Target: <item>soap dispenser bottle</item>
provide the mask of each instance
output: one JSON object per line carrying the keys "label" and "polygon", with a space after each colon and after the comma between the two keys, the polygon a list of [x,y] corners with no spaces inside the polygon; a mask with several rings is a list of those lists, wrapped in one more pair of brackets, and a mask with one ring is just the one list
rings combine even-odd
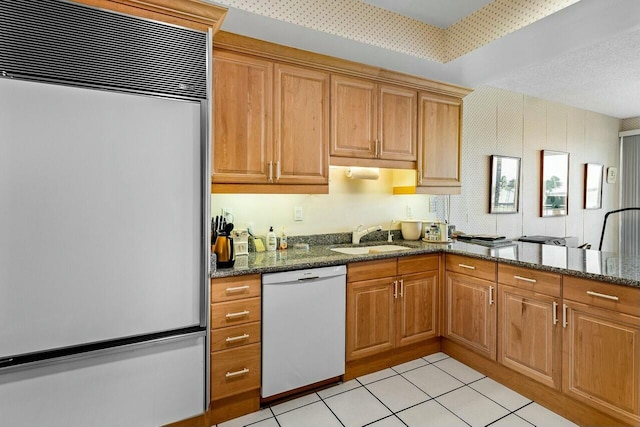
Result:
{"label": "soap dispenser bottle", "polygon": [[283,225],[282,229],[279,248],[281,250],[286,250],[288,246],[287,241],[287,237],[285,233],[285,228]]}
{"label": "soap dispenser bottle", "polygon": [[277,238],[274,231],[273,230],[273,226],[270,226],[269,233],[268,231],[266,239],[267,247],[267,251],[275,251],[277,248]]}

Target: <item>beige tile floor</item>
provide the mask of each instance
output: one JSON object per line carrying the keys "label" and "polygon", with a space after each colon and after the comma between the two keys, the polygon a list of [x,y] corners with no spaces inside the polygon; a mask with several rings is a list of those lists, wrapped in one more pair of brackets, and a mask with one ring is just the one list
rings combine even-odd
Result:
{"label": "beige tile floor", "polygon": [[392,427],[442,427],[453,426],[532,427],[563,427],[576,425],[463,364],[443,353],[438,353],[377,372],[325,389],[222,423],[218,427]]}

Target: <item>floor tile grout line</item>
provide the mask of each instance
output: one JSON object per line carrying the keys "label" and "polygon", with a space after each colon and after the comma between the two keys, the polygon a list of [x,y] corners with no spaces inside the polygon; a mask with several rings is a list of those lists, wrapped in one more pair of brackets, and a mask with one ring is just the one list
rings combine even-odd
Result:
{"label": "floor tile grout line", "polygon": [[[476,380],[471,381],[470,383],[466,383],[462,380],[456,377],[452,374],[443,369],[436,365],[437,361],[436,363],[431,364],[440,370],[445,373],[464,384],[467,385],[479,380],[486,378],[486,376],[484,375],[480,378]],[[480,372],[476,371],[477,372],[481,374]],[[460,363],[463,363],[461,362],[457,361]]]}
{"label": "floor tile grout line", "polygon": [[[470,385],[480,381],[490,377],[484,377],[482,378],[474,381],[466,385],[468,386],[473,390],[488,399],[500,406],[511,413],[521,409],[534,401],[525,397],[525,399],[529,400],[529,402],[515,410],[512,410],[489,396],[474,388]],[[512,392],[514,390],[508,389]]]}
{"label": "floor tile grout line", "polygon": [[443,407],[446,410],[462,421],[462,422],[471,427],[471,424],[470,424],[463,419],[454,412],[448,408],[443,404],[439,402],[434,398],[433,400],[439,405]]}
{"label": "floor tile grout line", "polygon": [[[535,427],[535,424],[531,421],[530,421],[516,413],[515,414],[515,410],[512,414],[519,418],[530,424],[534,427]],[[531,403],[533,403],[532,401]],[[527,406],[526,404],[525,406]],[[521,407],[520,409],[522,409]]]}
{"label": "floor tile grout line", "polygon": [[[318,400],[304,404],[288,410],[276,415],[272,408],[272,406],[268,406],[275,418],[279,415],[282,415],[300,408],[305,407],[318,402],[323,400],[322,399],[318,394],[317,392],[313,391],[312,393],[316,394],[319,400]],[[304,397],[311,395],[311,393],[310,393],[299,397],[301,398]],[[280,403],[283,404],[287,402],[287,401]]]}
{"label": "floor tile grout line", "polygon": [[281,425],[279,421],[276,416],[271,407],[269,407],[269,409],[271,412],[278,426],[279,427],[281,427]]}
{"label": "floor tile grout line", "polygon": [[[314,391],[320,398],[322,400],[328,399],[332,397],[337,396],[364,386],[364,385],[355,379],[354,380],[361,384],[356,387],[333,394],[324,398],[321,396],[317,390],[314,390]],[[345,382],[341,383],[344,384]]]}
{"label": "floor tile grout line", "polygon": [[328,409],[338,421],[343,427],[345,427],[345,425],[342,421],[337,415],[323,399],[321,397],[321,401]]}
{"label": "floor tile grout line", "polygon": [[403,425],[408,427],[408,426],[403,420],[398,417],[396,413],[393,413],[389,415],[380,419],[373,421],[362,426],[363,427],[367,427],[380,421],[384,420],[388,418],[393,417],[397,418]]}

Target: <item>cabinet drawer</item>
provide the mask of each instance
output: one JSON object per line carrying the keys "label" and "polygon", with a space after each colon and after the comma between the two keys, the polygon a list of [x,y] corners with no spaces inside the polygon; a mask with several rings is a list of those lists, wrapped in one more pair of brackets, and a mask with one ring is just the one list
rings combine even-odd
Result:
{"label": "cabinet drawer", "polygon": [[496,263],[497,262],[456,255],[448,254],[446,256],[446,270],[455,272],[491,281],[496,281]]}
{"label": "cabinet drawer", "polygon": [[253,344],[235,349],[216,352],[211,354],[211,400],[219,399],[243,392],[259,388],[261,383],[260,361],[261,349],[261,344]]}
{"label": "cabinet drawer", "polygon": [[211,279],[211,302],[214,303],[235,300],[243,298],[256,297],[261,295],[261,284],[260,275],[248,275],[244,276],[238,276],[216,279]]}
{"label": "cabinet drawer", "polygon": [[211,305],[211,322],[210,324],[212,329],[220,328],[258,321],[261,319],[261,298],[250,298],[241,300],[214,304]]}
{"label": "cabinet drawer", "polygon": [[587,304],[593,306],[609,309],[623,313],[638,316],[640,313],[640,289],[591,280],[583,279],[565,275],[563,278],[563,298]]}
{"label": "cabinet drawer", "polygon": [[397,258],[386,259],[351,263],[349,263],[347,267],[347,278],[348,282],[353,282],[365,280],[396,276],[397,272]]}
{"label": "cabinet drawer", "polygon": [[439,255],[435,254],[433,255],[423,255],[404,257],[398,258],[397,273],[400,275],[425,272],[428,271],[438,270],[439,266]]}
{"label": "cabinet drawer", "polygon": [[229,349],[249,344],[260,342],[261,338],[261,324],[259,321],[250,323],[213,330],[211,332],[211,350],[212,352]]}
{"label": "cabinet drawer", "polygon": [[504,264],[498,263],[498,282],[504,284],[515,286],[522,289],[530,290],[535,292],[557,297],[561,296],[562,275],[558,274]]}

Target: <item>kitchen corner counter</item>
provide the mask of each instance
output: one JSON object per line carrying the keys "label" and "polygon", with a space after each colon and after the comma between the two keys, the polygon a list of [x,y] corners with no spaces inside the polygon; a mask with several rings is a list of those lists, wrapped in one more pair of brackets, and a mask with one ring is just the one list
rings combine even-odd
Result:
{"label": "kitchen corner counter", "polygon": [[[409,247],[411,250],[370,254],[350,255],[335,252],[330,248],[354,246],[345,244],[335,245],[315,245],[306,250],[292,248],[284,251],[253,253],[237,257],[235,268],[219,269],[211,274],[211,278],[217,278],[247,274],[266,273],[346,264],[352,262],[444,252],[496,261],[508,264],[634,287],[640,287],[640,258],[620,256],[614,253],[521,242],[516,242],[512,245],[495,248],[491,248],[474,244],[455,241],[447,244],[432,244],[420,241],[395,240],[393,244]],[[387,243],[386,241],[365,242],[360,246],[368,246]]]}

